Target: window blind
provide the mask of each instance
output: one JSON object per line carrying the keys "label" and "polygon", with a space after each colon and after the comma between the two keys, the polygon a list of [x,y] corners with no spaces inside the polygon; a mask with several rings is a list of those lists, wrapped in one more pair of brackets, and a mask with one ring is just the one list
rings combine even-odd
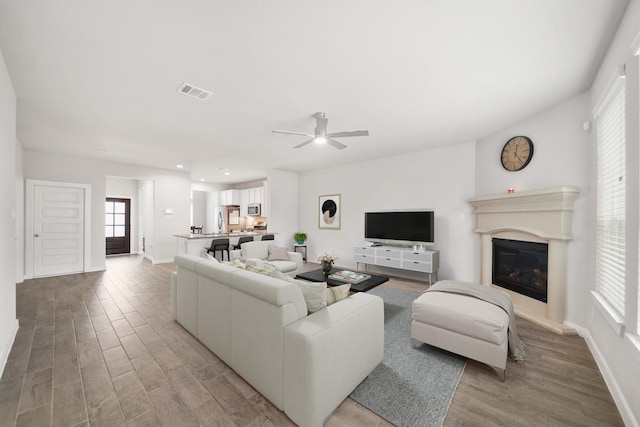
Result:
{"label": "window blind", "polygon": [[626,239],[626,201],[625,110],[625,76],[618,76],[596,112],[597,128],[597,175],[598,180],[597,193],[596,267],[596,289],[620,315],[625,316],[625,284],[626,276],[625,261]]}

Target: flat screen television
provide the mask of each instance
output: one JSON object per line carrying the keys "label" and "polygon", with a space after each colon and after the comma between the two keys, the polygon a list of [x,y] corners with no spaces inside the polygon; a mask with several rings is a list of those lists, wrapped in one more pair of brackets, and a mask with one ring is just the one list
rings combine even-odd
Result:
{"label": "flat screen television", "polygon": [[434,211],[425,209],[424,210],[416,209],[417,210],[385,211],[365,212],[364,232],[366,241],[390,245],[412,245],[419,244],[427,246],[434,246]]}

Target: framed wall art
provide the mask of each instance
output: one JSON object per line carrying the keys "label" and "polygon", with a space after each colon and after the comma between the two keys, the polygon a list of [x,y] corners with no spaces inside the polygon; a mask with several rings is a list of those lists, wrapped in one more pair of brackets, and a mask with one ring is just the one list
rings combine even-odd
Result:
{"label": "framed wall art", "polygon": [[319,229],[330,229],[339,230],[341,223],[340,211],[341,207],[341,194],[335,194],[333,195],[323,195],[319,196],[318,212],[319,224]]}

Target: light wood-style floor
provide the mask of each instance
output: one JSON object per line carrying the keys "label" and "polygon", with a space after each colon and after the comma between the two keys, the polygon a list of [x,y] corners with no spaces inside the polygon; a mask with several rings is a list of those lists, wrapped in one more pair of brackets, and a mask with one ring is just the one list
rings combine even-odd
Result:
{"label": "light wood-style floor", "polygon": [[[106,271],[26,281],[17,287],[17,310],[20,328],[0,382],[0,426],[196,426],[289,426],[293,423],[174,321],[169,315],[169,275],[175,268],[174,264],[153,265],[139,256],[109,257]],[[582,338],[558,336],[519,318],[518,324],[520,336],[527,344],[528,360],[522,364],[508,363],[506,382],[500,382],[492,370],[479,363],[468,362],[445,421],[444,426],[502,425],[507,426],[622,426],[622,421],[591,355]],[[390,424],[347,397],[328,421],[327,426],[386,426]],[[383,286],[420,293],[427,285],[393,278]],[[310,262],[306,269],[318,268]]]}

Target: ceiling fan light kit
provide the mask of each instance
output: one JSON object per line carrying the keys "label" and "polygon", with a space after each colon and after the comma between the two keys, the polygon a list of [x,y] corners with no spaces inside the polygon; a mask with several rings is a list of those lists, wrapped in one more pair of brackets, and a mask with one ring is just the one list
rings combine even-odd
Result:
{"label": "ceiling fan light kit", "polygon": [[324,112],[317,112],[314,116],[316,119],[316,125],[314,134],[310,134],[292,131],[274,130],[271,132],[285,134],[306,136],[311,138],[293,147],[294,148],[300,148],[312,142],[319,144],[327,143],[333,147],[341,150],[347,147],[346,146],[332,138],[363,136],[368,136],[369,134],[368,130],[362,130],[341,132],[327,133],[327,126],[328,120]]}

